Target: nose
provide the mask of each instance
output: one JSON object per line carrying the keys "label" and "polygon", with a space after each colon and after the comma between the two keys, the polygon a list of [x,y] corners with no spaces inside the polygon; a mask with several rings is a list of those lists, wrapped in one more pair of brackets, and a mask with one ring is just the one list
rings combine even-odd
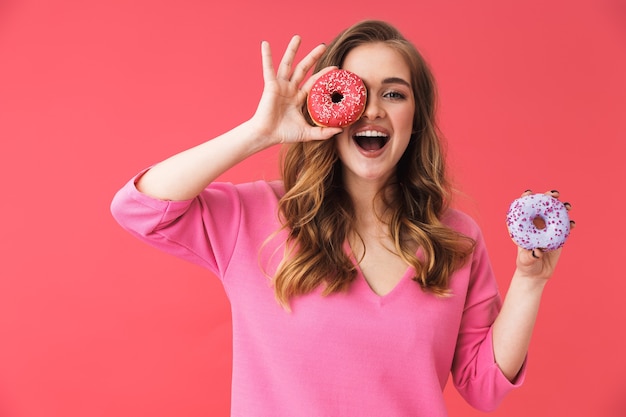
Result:
{"label": "nose", "polygon": [[365,109],[363,113],[363,117],[369,120],[373,120],[384,117],[385,113],[384,109],[382,105],[377,97],[368,96]]}

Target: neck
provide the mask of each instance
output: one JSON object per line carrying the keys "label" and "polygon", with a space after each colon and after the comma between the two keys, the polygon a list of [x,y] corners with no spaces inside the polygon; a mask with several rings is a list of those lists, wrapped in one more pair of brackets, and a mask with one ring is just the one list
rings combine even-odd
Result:
{"label": "neck", "polygon": [[345,181],[344,186],[352,201],[355,211],[357,229],[366,228],[384,222],[388,208],[386,206],[383,199],[382,192],[392,192],[393,188],[389,187],[385,190],[388,183],[376,182],[369,182],[365,180],[360,180],[356,181]]}

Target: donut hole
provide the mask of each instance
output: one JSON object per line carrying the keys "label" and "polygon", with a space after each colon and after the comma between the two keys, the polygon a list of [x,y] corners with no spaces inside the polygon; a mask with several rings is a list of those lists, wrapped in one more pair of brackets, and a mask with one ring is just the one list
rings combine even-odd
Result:
{"label": "donut hole", "polygon": [[535,227],[540,230],[545,229],[546,227],[546,223],[544,219],[542,217],[538,216],[534,218],[532,222]]}
{"label": "donut hole", "polygon": [[344,97],[344,95],[337,91],[331,94],[331,101],[334,103],[338,103],[342,101]]}

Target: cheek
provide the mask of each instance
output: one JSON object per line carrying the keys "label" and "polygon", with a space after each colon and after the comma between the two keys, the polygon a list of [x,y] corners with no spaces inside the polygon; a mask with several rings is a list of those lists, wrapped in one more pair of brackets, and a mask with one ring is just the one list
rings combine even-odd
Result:
{"label": "cheek", "polygon": [[388,115],[393,126],[394,132],[402,141],[408,140],[412,133],[413,129],[413,121],[415,115],[414,106],[407,103],[407,106],[398,107],[391,109]]}
{"label": "cheek", "polygon": [[396,125],[395,129],[400,139],[399,144],[402,148],[406,149],[411,138],[413,130],[413,112],[406,111],[406,112],[397,115],[396,120]]}
{"label": "cheek", "polygon": [[415,110],[414,106],[411,106],[399,115],[400,123],[403,126],[410,132],[412,132],[413,128],[413,121],[415,114]]}

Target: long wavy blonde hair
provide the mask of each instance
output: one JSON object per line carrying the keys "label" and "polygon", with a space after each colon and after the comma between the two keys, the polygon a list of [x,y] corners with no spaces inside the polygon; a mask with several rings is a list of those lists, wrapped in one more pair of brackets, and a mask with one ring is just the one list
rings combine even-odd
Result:
{"label": "long wavy blonde hair", "polygon": [[[355,24],[343,32],[329,44],[324,54],[317,63],[315,71],[333,65],[340,67],[347,53],[357,46],[371,42],[382,42],[396,49],[405,59],[411,71],[411,83],[416,105],[413,123],[413,134],[407,149],[398,164],[395,179],[388,185],[394,192],[380,192],[379,196],[384,202],[389,215],[388,226],[397,254],[416,271],[414,279],[423,289],[442,296],[448,294],[450,277],[473,249],[474,242],[441,223],[441,217],[448,207],[449,195],[449,184],[445,174],[444,152],[435,119],[436,91],[432,75],[420,53],[398,30],[386,22],[369,20]],[[285,192],[278,205],[284,229],[288,231],[287,252],[273,279],[277,300],[286,307],[293,296],[305,294],[322,285],[325,295],[346,289],[356,276],[356,267],[344,249],[347,237],[356,232],[354,206],[342,183],[342,166],[337,155],[334,138],[326,141],[307,142],[290,145],[283,154],[282,170]],[[415,243],[423,250],[423,260],[415,254]]]}

